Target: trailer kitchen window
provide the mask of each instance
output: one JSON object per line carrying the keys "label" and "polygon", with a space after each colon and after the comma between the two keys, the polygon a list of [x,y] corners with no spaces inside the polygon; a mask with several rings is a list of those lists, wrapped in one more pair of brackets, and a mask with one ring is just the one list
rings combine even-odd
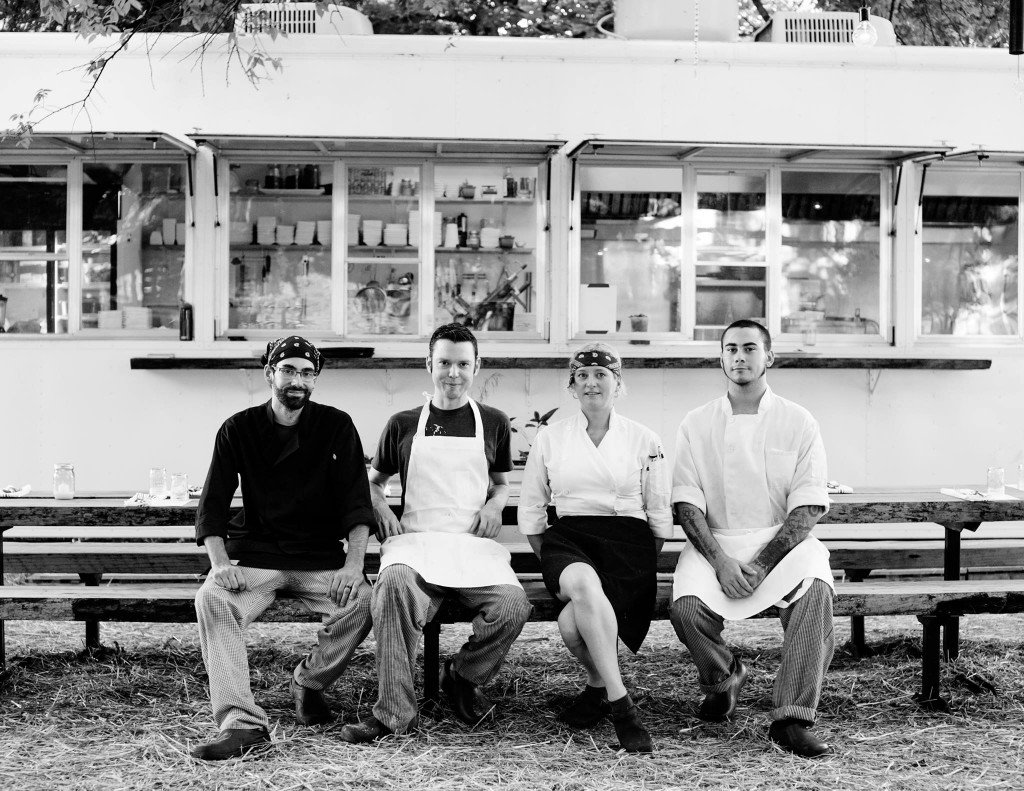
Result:
{"label": "trailer kitchen window", "polygon": [[932,167],[927,170],[921,208],[921,277],[920,332],[922,336],[972,338],[1019,337],[1019,263],[1021,248],[1020,212],[1022,168],[972,167]]}

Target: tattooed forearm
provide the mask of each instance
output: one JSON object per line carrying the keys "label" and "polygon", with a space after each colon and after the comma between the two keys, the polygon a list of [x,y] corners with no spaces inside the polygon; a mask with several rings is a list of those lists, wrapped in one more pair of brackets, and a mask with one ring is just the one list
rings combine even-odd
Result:
{"label": "tattooed forearm", "polygon": [[785,522],[776,535],[765,547],[754,561],[768,573],[796,546],[808,536],[816,523],[825,512],[825,507],[818,505],[808,505],[795,508],[788,516]]}
{"label": "tattooed forearm", "polygon": [[687,503],[674,503],[675,520],[681,525],[687,538],[700,553],[714,566],[722,553],[721,547],[711,533],[704,514],[694,505]]}

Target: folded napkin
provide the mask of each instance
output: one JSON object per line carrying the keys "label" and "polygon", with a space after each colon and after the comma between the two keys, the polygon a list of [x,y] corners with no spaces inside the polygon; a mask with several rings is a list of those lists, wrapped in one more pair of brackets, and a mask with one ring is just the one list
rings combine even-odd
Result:
{"label": "folded napkin", "polygon": [[944,494],[966,500],[975,501],[1011,501],[1020,499],[1012,495],[1006,494],[995,494],[972,489],[962,488],[941,488],[940,492]]}
{"label": "folded napkin", "polygon": [[853,488],[848,485],[842,484],[834,480],[826,481],[826,486],[828,494],[846,494],[853,493]]}
{"label": "folded napkin", "polygon": [[27,496],[31,491],[31,484],[24,484],[20,489],[15,486],[7,486],[0,489],[0,497],[18,498]]}

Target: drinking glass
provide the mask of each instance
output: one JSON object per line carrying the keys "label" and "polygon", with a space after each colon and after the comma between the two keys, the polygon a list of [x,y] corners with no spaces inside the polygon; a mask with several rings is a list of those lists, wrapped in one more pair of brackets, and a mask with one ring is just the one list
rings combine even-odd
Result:
{"label": "drinking glass", "polygon": [[172,473],[170,480],[170,499],[176,501],[184,501],[188,499],[188,479],[186,473]]}
{"label": "drinking glass", "polygon": [[990,495],[1003,495],[1005,492],[1005,483],[1004,468],[1000,467],[988,467],[987,472],[987,493]]}
{"label": "drinking glass", "polygon": [[150,469],[149,474],[149,496],[161,498],[167,496],[167,477],[165,467],[155,467]]}

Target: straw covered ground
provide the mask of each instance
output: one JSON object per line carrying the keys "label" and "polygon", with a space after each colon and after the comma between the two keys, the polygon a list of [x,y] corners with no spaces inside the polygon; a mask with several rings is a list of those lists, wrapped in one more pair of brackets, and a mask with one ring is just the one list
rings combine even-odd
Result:
{"label": "straw covered ground", "polygon": [[[423,717],[417,735],[389,738],[377,745],[354,747],[337,739],[337,726],[304,729],[294,723],[287,683],[290,671],[313,637],[311,625],[255,625],[249,632],[254,690],[273,720],[273,745],[255,756],[211,765],[190,760],[188,747],[212,734],[204,672],[194,625],[103,625],[103,642],[114,649],[98,657],[81,657],[82,624],[7,623],[11,675],[0,690],[0,788],[24,791],[63,789],[407,789],[413,791],[498,788],[560,791],[692,788],[778,789],[856,789],[1021,788],[1024,770],[1024,616],[978,616],[962,621],[962,657],[943,667],[943,686],[951,702],[951,714],[924,713],[912,699],[919,683],[919,627],[914,618],[869,619],[869,638],[880,654],[859,663],[845,651],[838,652],[829,675],[817,730],[837,749],[834,756],[811,763],[780,752],[765,739],[771,682],[779,660],[780,628],[767,620],[730,625],[726,634],[753,670],[735,723],[707,726],[694,717],[699,695],[692,666],[667,623],[656,624],[639,657],[622,655],[627,678],[656,738],[658,752],[648,759],[616,752],[610,724],[582,734],[558,727],[554,713],[580,679],[552,624],[529,624],[491,690],[501,716],[470,730],[456,723],[444,707],[436,718]],[[367,713],[376,695],[371,638],[330,696],[345,721]],[[446,627],[441,651],[454,651],[466,627]],[[837,636],[848,638],[846,622],[837,618]]]}

